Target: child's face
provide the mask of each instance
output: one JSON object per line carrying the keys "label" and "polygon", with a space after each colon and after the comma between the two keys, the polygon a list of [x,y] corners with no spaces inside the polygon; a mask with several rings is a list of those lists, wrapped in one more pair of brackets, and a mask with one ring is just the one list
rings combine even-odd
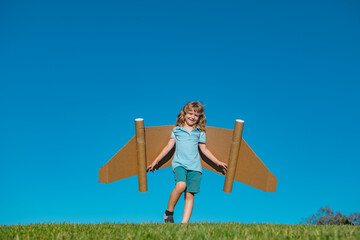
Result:
{"label": "child's face", "polygon": [[187,125],[191,127],[193,127],[196,123],[197,125],[200,116],[201,115],[193,110],[189,110],[185,115],[185,120]]}

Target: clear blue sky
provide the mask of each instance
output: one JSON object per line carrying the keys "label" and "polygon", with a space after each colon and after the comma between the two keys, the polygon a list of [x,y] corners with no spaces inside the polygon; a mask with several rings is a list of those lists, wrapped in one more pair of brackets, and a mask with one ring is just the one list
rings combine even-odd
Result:
{"label": "clear blue sky", "polygon": [[[148,193],[139,193],[136,176],[109,184],[98,183],[98,171],[134,134],[134,118],[144,117],[146,126],[173,125],[180,110],[187,101],[200,100],[206,104],[207,125],[233,129],[235,119],[245,119],[243,137],[278,179],[277,193],[267,193],[235,181],[232,194],[222,193],[224,177],[204,170],[200,194],[196,195],[194,212],[191,221],[262,223],[297,223],[316,212],[320,207],[329,205],[332,209],[346,214],[360,210],[359,98],[360,86],[360,4],[357,0],[296,1],[57,1],[7,1],[0,2],[0,159],[1,163],[0,186],[0,225],[57,222],[83,223],[116,222],[160,222],[174,183],[172,172],[169,168],[148,175]],[[182,197],[175,211],[175,221],[181,221],[183,202]]]}

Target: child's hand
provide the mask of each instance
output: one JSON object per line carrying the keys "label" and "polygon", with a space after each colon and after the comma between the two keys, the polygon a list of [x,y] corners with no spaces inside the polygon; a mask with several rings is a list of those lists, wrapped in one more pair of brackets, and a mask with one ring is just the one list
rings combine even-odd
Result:
{"label": "child's hand", "polygon": [[148,166],[147,171],[148,172],[152,171],[153,172],[157,170],[158,169],[154,167],[159,163],[155,161],[150,165]]}
{"label": "child's hand", "polygon": [[227,170],[228,167],[226,163],[219,161],[217,164],[218,166],[223,168],[223,169]]}

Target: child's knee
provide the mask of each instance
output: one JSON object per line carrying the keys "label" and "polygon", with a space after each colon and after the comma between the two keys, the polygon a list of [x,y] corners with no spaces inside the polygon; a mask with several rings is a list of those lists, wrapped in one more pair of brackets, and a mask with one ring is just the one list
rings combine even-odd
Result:
{"label": "child's knee", "polygon": [[186,183],[184,182],[178,182],[177,184],[176,182],[176,187],[175,188],[180,192],[184,192],[186,188]]}
{"label": "child's knee", "polygon": [[185,199],[188,199],[193,200],[194,198],[194,193],[188,192],[186,192],[184,196],[185,196]]}

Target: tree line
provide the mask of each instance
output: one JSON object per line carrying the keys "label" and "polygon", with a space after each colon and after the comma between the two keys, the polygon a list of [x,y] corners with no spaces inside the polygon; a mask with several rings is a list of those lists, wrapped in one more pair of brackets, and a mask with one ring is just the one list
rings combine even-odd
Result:
{"label": "tree line", "polygon": [[360,215],[358,212],[352,213],[348,215],[343,214],[340,212],[336,212],[336,213],[328,206],[324,207],[321,207],[318,211],[318,212],[309,217],[304,219],[304,222],[300,222],[300,224],[321,225],[360,225],[359,221],[360,217]]}

